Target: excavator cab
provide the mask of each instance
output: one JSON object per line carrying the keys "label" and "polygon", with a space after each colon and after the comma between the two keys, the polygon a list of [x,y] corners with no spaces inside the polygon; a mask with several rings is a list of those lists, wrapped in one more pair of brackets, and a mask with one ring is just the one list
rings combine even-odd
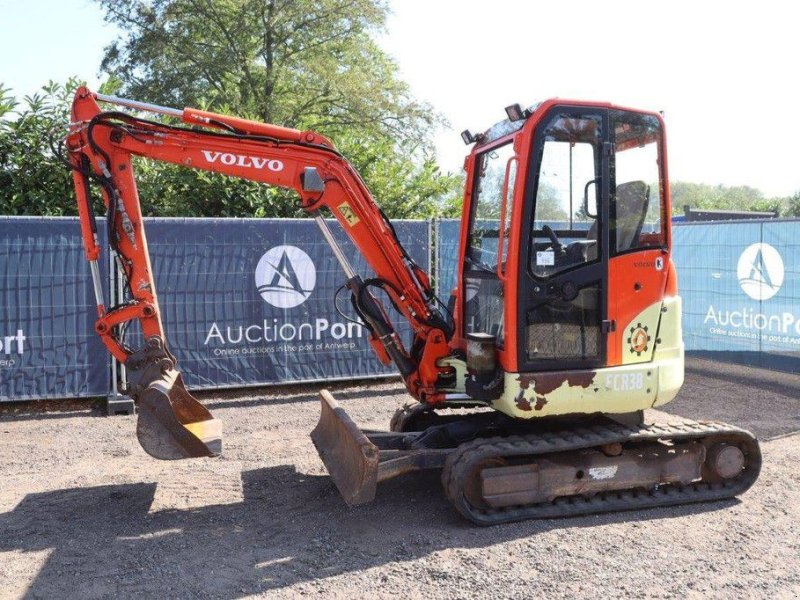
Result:
{"label": "excavator cab", "polygon": [[[682,382],[682,348],[674,269],[670,259],[669,203],[663,125],[660,115],[605,105],[550,101],[528,111],[508,111],[519,118],[506,120],[480,135],[468,162],[468,178],[462,226],[464,230],[457,309],[465,345],[478,337],[495,345],[498,373],[487,373],[471,388],[500,411],[519,419],[578,412],[631,413],[671,399]],[[604,374],[612,375],[612,385],[605,385]],[[648,369],[631,366],[648,362]]]}

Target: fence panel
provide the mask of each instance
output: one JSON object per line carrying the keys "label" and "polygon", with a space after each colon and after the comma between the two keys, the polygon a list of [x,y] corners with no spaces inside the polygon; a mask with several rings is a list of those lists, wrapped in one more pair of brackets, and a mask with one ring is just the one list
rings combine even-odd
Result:
{"label": "fence panel", "polygon": [[[93,288],[88,265],[84,258],[78,218],[50,218],[0,217],[0,401],[99,396],[108,394],[110,357],[93,329],[96,310]],[[102,263],[101,269],[106,297],[108,292],[108,264]],[[99,235],[104,239],[105,233],[104,222],[98,222]]]}
{"label": "fence panel", "polygon": [[[311,220],[148,219],[146,223],[164,321],[172,348],[191,388],[208,388],[385,375],[395,370],[379,364],[367,342],[365,330],[336,313],[332,295],[344,280],[341,269]],[[109,390],[109,356],[93,330],[95,308],[90,276],[83,254],[77,218],[0,218],[0,401],[105,395]],[[800,370],[800,221],[680,224],[673,228],[674,254],[684,306],[683,332],[687,350],[741,358],[750,363]],[[455,284],[460,221],[438,220],[435,227],[436,286],[444,301]],[[430,265],[429,222],[397,222],[398,235],[414,259],[427,270]],[[331,222],[334,233],[357,270],[367,277],[372,273],[337,223]],[[340,309],[353,316],[346,291],[339,296]],[[402,319],[395,319],[399,332],[407,341],[411,332]],[[134,326],[127,336],[132,346],[142,342]],[[98,222],[101,239],[105,239],[104,222]]]}
{"label": "fence panel", "polygon": [[[375,376],[396,373],[394,367],[381,365],[367,342],[367,330],[339,315],[333,304],[334,293],[344,282],[344,273],[312,220],[239,219],[147,219],[146,228],[161,309],[171,350],[176,356],[188,386],[196,389]],[[427,271],[429,260],[429,223],[422,221],[396,221],[397,234],[413,259]],[[365,278],[374,275],[336,222],[328,223],[356,270]],[[346,289],[339,296],[339,307],[348,317],[355,317]],[[408,340],[410,329],[403,320],[395,319],[400,335]],[[136,330],[129,333],[132,344],[142,343]]]}
{"label": "fence panel", "polygon": [[765,248],[761,256],[763,284],[768,294],[774,290],[774,296],[761,302],[762,310],[768,317],[767,328],[762,331],[760,352],[765,353],[767,365],[776,360],[795,365],[796,370],[800,370],[800,221],[792,222],[764,222],[762,232],[762,242],[776,250],[780,260],[771,252]]}
{"label": "fence panel", "polygon": [[745,350],[758,349],[758,337],[744,337],[749,332],[741,332],[737,336],[737,330],[721,327],[716,318],[708,316],[720,310],[729,311],[749,299],[742,293],[737,276],[737,259],[742,250],[753,242],[760,241],[761,223],[743,223],[734,225],[705,223],[701,226],[693,225],[681,225],[673,228],[673,258],[677,267],[679,292],[684,301],[683,312],[683,336],[687,350],[724,350],[728,351]]}
{"label": "fence panel", "polygon": [[771,221],[695,223],[676,226],[673,230],[674,256],[678,273],[680,293],[684,300],[683,332],[687,351],[712,352],[718,358],[730,357],[743,360],[751,364],[800,370],[800,242],[800,221]]}

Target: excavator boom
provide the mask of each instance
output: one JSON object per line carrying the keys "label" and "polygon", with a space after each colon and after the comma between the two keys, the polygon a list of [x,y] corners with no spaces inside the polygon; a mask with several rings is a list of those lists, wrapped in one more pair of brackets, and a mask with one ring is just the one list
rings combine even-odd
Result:
{"label": "excavator boom", "polygon": [[[138,439],[149,453],[161,459],[213,455],[221,450],[221,427],[186,389],[167,344],[161,318],[131,157],[138,156],[238,177],[297,191],[301,207],[314,218],[344,271],[355,309],[370,333],[370,343],[384,363],[394,362],[413,397],[433,404],[443,399],[436,386],[440,378],[451,376],[452,368],[438,366],[437,361],[448,355],[452,326],[441,312],[427,274],[415,264],[398,241],[393,228],[371,196],[363,180],[327,139],[321,135],[188,108],[178,110],[93,93],[82,87],[75,94],[68,144],[85,248],[94,280],[98,317],[95,328],[110,352],[127,367],[132,395],[139,403]],[[99,183],[106,208],[111,253],[125,274],[131,298],[119,306],[106,307],[97,265],[102,250],[98,244],[90,194],[90,182]],[[331,232],[320,211],[326,209],[340,222],[377,276],[364,280],[357,274]],[[405,348],[373,291],[381,291],[410,323],[414,338],[410,349]],[[179,119],[187,126],[140,118],[125,112],[100,110],[99,101]],[[131,321],[139,321],[147,345],[135,350],[126,345],[122,333]]]}

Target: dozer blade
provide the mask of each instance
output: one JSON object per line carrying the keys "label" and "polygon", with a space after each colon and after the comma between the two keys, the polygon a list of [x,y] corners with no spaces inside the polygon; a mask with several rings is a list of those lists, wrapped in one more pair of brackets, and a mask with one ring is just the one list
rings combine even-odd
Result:
{"label": "dozer blade", "polygon": [[137,437],[141,446],[149,455],[162,460],[174,460],[188,458],[216,456],[222,452],[222,431],[221,422],[217,419],[186,390],[179,371],[171,369],[159,379],[150,384],[138,399]]}
{"label": "dozer blade", "polygon": [[345,502],[350,506],[371,502],[375,496],[378,476],[379,450],[355,424],[326,389],[320,392],[321,406],[321,413],[318,425],[311,433],[311,438],[322,460]]}

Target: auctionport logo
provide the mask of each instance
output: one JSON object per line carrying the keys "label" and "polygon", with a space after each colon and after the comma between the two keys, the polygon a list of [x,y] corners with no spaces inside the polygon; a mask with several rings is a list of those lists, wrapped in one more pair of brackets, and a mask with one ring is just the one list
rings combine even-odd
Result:
{"label": "auctionport logo", "polygon": [[[719,309],[710,304],[702,323],[709,326],[709,333],[738,339],[740,344],[748,340],[756,343],[767,342],[777,348],[797,349],[800,345],[800,315],[794,312],[795,307],[785,306],[790,310],[780,310],[787,304],[749,306],[743,302],[741,307],[725,306]],[[739,257],[737,268],[737,278],[742,289],[749,298],[759,302],[768,300],[776,295],[784,284],[785,270],[783,259],[777,250],[769,244],[755,243],[746,248]]]}
{"label": "auctionport logo", "polygon": [[17,329],[15,334],[0,336],[0,367],[14,367],[17,363],[17,357],[23,355],[25,351],[25,342],[27,339],[22,329]]}
{"label": "auctionport logo", "polygon": [[316,282],[316,271],[313,261],[305,252],[294,246],[283,245],[272,248],[261,257],[257,265],[255,273],[255,280],[257,288],[264,301],[278,308],[293,308],[305,302],[315,288]]}
{"label": "auctionport logo", "polygon": [[772,298],[780,289],[784,281],[785,269],[783,261],[778,251],[769,244],[761,243],[755,243],[744,250],[739,259],[737,267],[737,277],[742,290],[751,298],[758,301],[763,301]]}
{"label": "auctionport logo", "polygon": [[[356,339],[363,337],[363,326],[356,321],[336,322],[320,316],[302,322],[295,317],[284,314],[282,318],[269,316],[258,323],[232,324],[212,322],[206,335],[203,345],[212,347],[213,356],[222,357],[268,355],[303,352],[330,351],[344,351],[356,348]],[[268,250],[258,261],[255,272],[255,284],[263,300],[274,307],[282,309],[292,308],[301,305],[310,297],[316,286],[316,271],[313,261],[305,252],[295,246],[281,245]]]}
{"label": "auctionport logo", "polygon": [[13,335],[0,336],[0,354],[7,356],[14,354],[19,355],[25,354],[24,353],[25,342],[27,339],[22,329],[17,329],[16,333]]}

